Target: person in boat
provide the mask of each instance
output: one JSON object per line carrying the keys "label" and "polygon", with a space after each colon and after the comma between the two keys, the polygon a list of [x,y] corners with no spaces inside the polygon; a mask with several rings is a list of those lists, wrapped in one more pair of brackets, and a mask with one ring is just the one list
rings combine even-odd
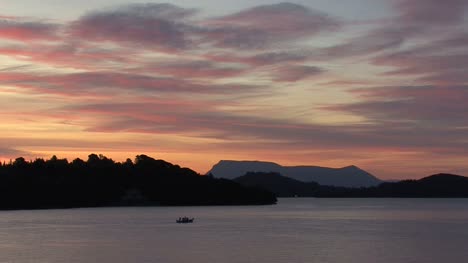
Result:
{"label": "person in boat", "polygon": [[194,221],[194,218],[183,217],[179,217],[179,220],[178,218],[177,223],[190,223]]}

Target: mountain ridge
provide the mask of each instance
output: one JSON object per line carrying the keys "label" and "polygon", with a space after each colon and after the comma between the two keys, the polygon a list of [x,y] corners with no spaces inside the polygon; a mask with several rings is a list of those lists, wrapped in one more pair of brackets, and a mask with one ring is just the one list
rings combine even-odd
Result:
{"label": "mountain ridge", "polygon": [[243,175],[249,172],[271,172],[278,173],[284,176],[303,182],[316,182],[322,185],[326,185],[346,187],[361,187],[376,186],[383,182],[383,181],[362,169],[354,165],[337,168],[333,168],[309,165],[289,166],[283,166],[274,162],[256,161],[250,161],[222,160],[215,164],[208,173],[220,178],[233,179]]}

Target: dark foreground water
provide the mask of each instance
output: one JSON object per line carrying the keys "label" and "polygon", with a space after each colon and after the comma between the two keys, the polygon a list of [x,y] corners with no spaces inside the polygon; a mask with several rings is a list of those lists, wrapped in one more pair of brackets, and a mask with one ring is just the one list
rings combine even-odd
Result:
{"label": "dark foreground water", "polygon": [[[178,263],[257,262],[261,263],[290,262],[353,262],[366,263],[425,262],[468,262],[468,199],[280,199],[277,206],[227,207],[201,207],[109,208],[30,211],[0,211],[0,262],[145,262]],[[183,225],[175,223],[175,219],[184,215],[196,217],[196,223]]]}

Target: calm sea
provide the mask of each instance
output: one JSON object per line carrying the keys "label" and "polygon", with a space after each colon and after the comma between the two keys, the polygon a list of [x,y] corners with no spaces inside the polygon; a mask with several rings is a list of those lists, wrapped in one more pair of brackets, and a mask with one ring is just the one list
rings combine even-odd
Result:
{"label": "calm sea", "polygon": [[[134,262],[189,263],[246,262],[266,263],[287,262],[334,262],[385,263],[408,262],[423,263],[440,262],[468,262],[468,199],[280,199],[276,206],[224,207],[164,207],[142,208],[104,208],[30,211],[0,211],[0,262]],[[176,224],[175,220],[181,216],[195,217],[195,224]]]}

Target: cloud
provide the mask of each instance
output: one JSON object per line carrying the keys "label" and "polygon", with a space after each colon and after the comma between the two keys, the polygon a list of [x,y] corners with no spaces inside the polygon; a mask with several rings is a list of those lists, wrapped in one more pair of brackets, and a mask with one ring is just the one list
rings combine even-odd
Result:
{"label": "cloud", "polygon": [[436,0],[398,0],[396,6],[396,7],[401,13],[400,21],[407,24],[414,24],[424,26],[433,25],[449,25],[458,23],[463,21],[465,15],[468,7],[468,2],[465,0],[446,0],[442,1]]}
{"label": "cloud", "polygon": [[[375,53],[388,51],[395,52],[405,44],[416,39],[418,40],[425,39],[427,43],[433,42],[439,36],[451,32],[456,32],[459,30],[458,26],[463,25],[464,18],[468,7],[468,1],[462,0],[451,0],[447,1],[431,0],[397,0],[391,2],[395,4],[396,12],[390,19],[386,19],[379,23],[375,23],[374,28],[357,37],[346,40],[342,43],[337,44],[332,46],[315,50],[314,54],[317,59],[338,59],[356,56],[360,57],[365,56],[374,55]],[[445,43],[450,45],[466,43],[466,36],[462,38],[452,39],[452,43]]]}
{"label": "cloud", "polygon": [[405,86],[403,87],[387,87],[351,90],[353,93],[358,95],[364,100],[361,102],[349,104],[331,106],[326,108],[330,110],[336,110],[361,115],[374,122],[381,123],[397,123],[408,124],[408,127],[419,126],[432,127],[441,126],[445,129],[450,130],[468,126],[468,117],[465,112],[468,112],[468,86],[453,86],[449,87],[429,86]]}
{"label": "cloud", "polygon": [[259,6],[222,17],[209,19],[203,22],[204,27],[203,32],[206,41],[211,41],[218,47],[240,49],[250,49],[265,48],[288,42],[292,42],[302,40],[321,32],[335,30],[340,27],[341,23],[337,20],[327,15],[300,5],[289,3],[276,4]]}
{"label": "cloud", "polygon": [[455,33],[455,36],[451,36],[436,40],[426,44],[414,45],[407,49],[394,52],[390,52],[376,57],[371,60],[375,65],[395,67],[394,69],[385,72],[385,76],[416,76],[421,82],[438,85],[458,85],[468,83],[468,78],[465,73],[468,69],[468,61],[467,50],[468,39],[465,33]]}
{"label": "cloud", "polygon": [[170,4],[133,4],[111,10],[92,12],[72,23],[68,30],[73,37],[96,42],[106,41],[152,49],[158,49],[159,51],[170,52],[215,46],[219,48],[240,49],[264,48],[290,44],[309,38],[321,32],[333,31],[341,27],[341,22],[325,14],[308,8],[304,6],[290,3],[279,3],[281,4],[264,5],[244,10],[237,13],[220,17],[195,18],[196,10],[183,8]]}
{"label": "cloud", "polygon": [[452,70],[448,72],[442,72],[438,73],[430,74],[421,78],[421,80],[426,82],[428,83],[432,83],[442,85],[453,85],[468,84],[468,77],[466,73],[466,69],[464,68],[460,69]]}
{"label": "cloud", "polygon": [[60,26],[56,24],[40,22],[38,21],[22,21],[16,18],[10,19],[4,19],[0,20],[0,38],[14,40],[23,42],[38,41],[44,41],[59,40],[58,32],[59,33]]}
{"label": "cloud", "polygon": [[[468,55],[460,54],[428,55],[422,56],[414,55],[412,56],[408,54],[407,56],[402,56],[396,55],[384,57],[377,60],[376,61],[382,64],[396,66],[398,69],[385,73],[388,75],[423,75],[422,80],[429,80],[432,82],[450,82],[448,84],[464,83],[468,81],[468,75],[464,78],[459,78],[463,75],[456,74],[457,72],[462,73],[468,71]],[[453,78],[454,74],[455,73],[457,77]]]}
{"label": "cloud", "polygon": [[246,67],[230,66],[205,60],[200,60],[190,61],[192,60],[183,61],[177,60],[179,61],[159,62],[149,64],[135,70],[138,71],[143,71],[148,73],[159,74],[176,77],[182,76],[186,79],[204,78],[207,79],[219,79],[237,76],[245,73],[247,69]]}
{"label": "cloud", "polygon": [[430,45],[430,47],[435,48],[440,48],[447,47],[454,48],[467,47],[468,45],[468,32],[462,32],[441,41],[438,41],[434,43],[436,45]]}
{"label": "cloud", "polygon": [[43,94],[51,94],[67,96],[101,96],[108,97],[118,92],[134,92],[143,96],[147,93],[157,94],[160,93],[177,93],[181,94],[186,93],[211,94],[239,94],[247,92],[252,93],[262,90],[264,87],[257,85],[229,84],[221,84],[199,83],[171,77],[157,77],[146,75],[126,73],[110,72],[86,72],[66,74],[49,74],[6,72],[0,72],[0,85],[8,85],[22,88],[29,92]]}
{"label": "cloud", "polygon": [[236,64],[240,64],[246,66],[255,67],[259,67],[276,65],[280,65],[284,63],[300,63],[305,62],[311,58],[312,58],[311,53],[303,50],[286,50],[282,51],[257,52],[253,54],[241,55],[237,52],[231,52],[225,51],[219,52],[208,52],[202,56],[209,61],[220,63]]}
{"label": "cloud", "polygon": [[[271,117],[256,117],[252,115],[238,115],[220,110],[218,103],[206,104],[180,100],[171,102],[158,100],[141,103],[120,103],[86,104],[62,109],[70,115],[87,116],[93,116],[94,122],[88,122],[87,131],[110,134],[123,133],[136,133],[160,136],[183,136],[192,142],[198,139],[204,140],[203,151],[213,151],[219,154],[219,149],[223,148],[227,152],[247,151],[255,154],[273,151],[278,156],[283,156],[276,149],[287,149],[288,153],[295,154],[319,150],[346,152],[350,154],[369,154],[368,160],[378,153],[424,153],[439,154],[447,158],[458,158],[467,154],[466,129],[454,129],[442,125],[436,126],[410,125],[400,122],[392,123],[382,122],[371,124],[325,125],[298,122],[294,120],[278,119]],[[195,147],[190,142],[185,147]]]}
{"label": "cloud", "polygon": [[0,158],[11,158],[11,156],[19,157],[22,156],[30,156],[30,153],[24,151],[13,149],[15,148],[10,148],[0,147]]}
{"label": "cloud", "polygon": [[[63,25],[63,34],[58,38],[51,23],[50,28],[57,40],[54,44],[14,45],[0,47],[0,54],[7,55],[23,60],[68,66],[74,68],[90,69],[97,64],[103,69],[108,69],[116,63],[129,64],[129,60],[136,58],[133,54],[148,51],[167,53],[177,56],[196,55],[213,61],[185,61],[159,67],[161,71],[179,70],[185,73],[193,73],[193,77],[204,77],[216,72],[223,76],[234,76],[242,72],[239,68],[215,65],[214,62],[238,63],[253,66],[261,66],[284,62],[303,62],[310,58],[309,52],[298,50],[296,44],[321,32],[333,31],[340,27],[342,22],[327,15],[300,5],[287,3],[253,7],[234,14],[215,18],[200,18],[195,16],[196,10],[179,7],[171,4],[133,4],[111,9],[89,12],[75,21]],[[254,47],[270,49],[266,52],[240,53],[232,54],[232,48],[248,51]],[[204,63],[198,72],[187,70],[197,63]],[[220,55],[208,54],[216,50]],[[228,57],[221,58],[227,53]]]}
{"label": "cloud", "polygon": [[126,44],[137,45],[152,48],[161,48],[167,50],[180,49],[186,47],[189,41],[184,34],[190,27],[182,21],[191,16],[195,11],[191,9],[184,9],[171,4],[132,4],[118,9],[105,11],[93,12],[82,17],[71,25],[70,32],[73,37],[77,37],[85,40],[98,41],[111,41]]}
{"label": "cloud", "polygon": [[324,72],[324,70],[318,67],[313,66],[301,65],[284,65],[286,66],[279,67],[275,70],[272,73],[274,80],[284,82],[295,82],[309,77],[318,75]]}
{"label": "cloud", "polygon": [[119,66],[127,66],[132,63],[135,63],[136,51],[125,49],[103,47],[88,44],[80,42],[81,43],[66,43],[40,44],[36,43],[27,45],[23,44],[13,45],[0,45],[0,55],[7,56],[21,61],[25,61],[38,64],[44,64],[61,68],[67,67],[84,70],[92,70],[115,69]]}
{"label": "cloud", "polygon": [[246,58],[245,61],[252,65],[265,65],[278,64],[286,62],[304,62],[311,56],[304,51],[278,51],[276,52],[271,52],[259,53],[253,56]]}
{"label": "cloud", "polygon": [[377,52],[385,51],[390,49],[394,49],[399,47],[403,44],[408,33],[406,29],[394,28],[381,28],[365,33],[364,35],[353,38],[346,41],[344,43],[325,48],[319,49],[315,52],[317,58],[328,59],[337,59],[355,56],[367,56]]}

